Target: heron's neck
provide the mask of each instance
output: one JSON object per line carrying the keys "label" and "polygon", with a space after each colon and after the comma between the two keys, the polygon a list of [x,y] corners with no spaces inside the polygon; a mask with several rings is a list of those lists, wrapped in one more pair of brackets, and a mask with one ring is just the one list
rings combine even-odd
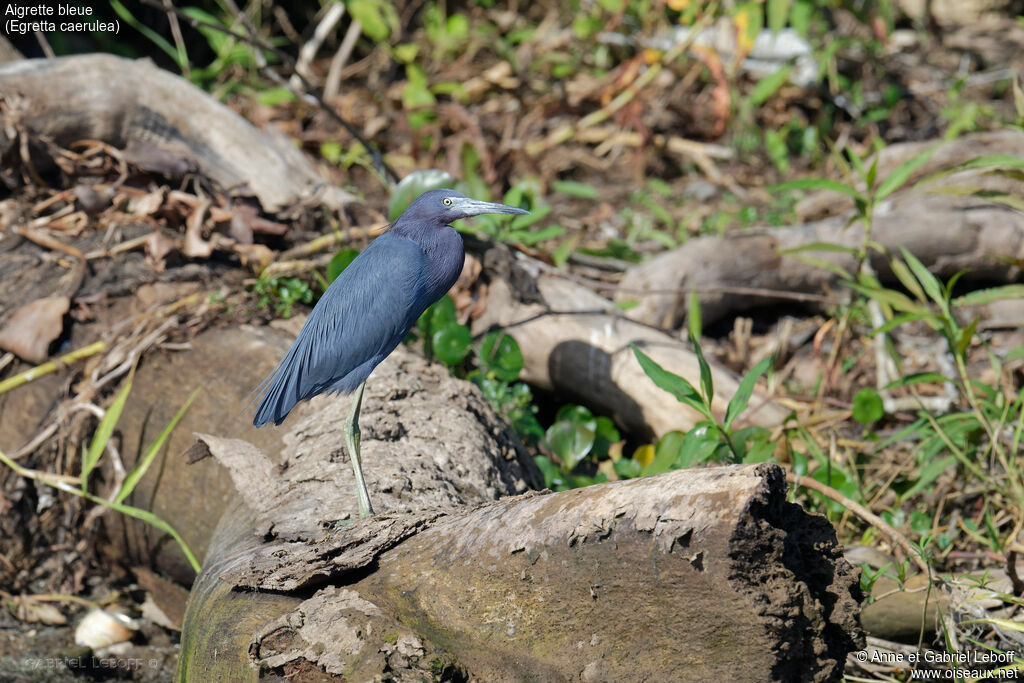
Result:
{"label": "heron's neck", "polygon": [[[427,268],[424,274],[424,286],[431,299],[441,298],[453,285],[461,273],[464,262],[464,248],[462,238],[451,225],[427,230],[418,230],[404,235],[420,246],[426,256]],[[395,231],[402,235],[403,231]]]}

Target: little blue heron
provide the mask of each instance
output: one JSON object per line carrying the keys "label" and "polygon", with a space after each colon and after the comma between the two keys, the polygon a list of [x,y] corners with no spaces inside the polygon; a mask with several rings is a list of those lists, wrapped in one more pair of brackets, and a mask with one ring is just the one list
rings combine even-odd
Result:
{"label": "little blue heron", "polygon": [[430,190],[416,198],[383,235],[374,240],[332,283],[315,306],[294,343],[270,375],[255,389],[256,398],[262,397],[252,422],[257,428],[271,421],[279,426],[297,403],[325,392],[347,394],[355,391],[345,431],[345,440],[355,478],[359,517],[371,516],[373,512],[361,471],[358,420],[364,385],[372,370],[395,349],[425,310],[450,290],[462,271],[464,256],[462,239],[450,224],[459,219],[484,214],[527,214],[525,210],[501,204],[470,199],[451,189]]}

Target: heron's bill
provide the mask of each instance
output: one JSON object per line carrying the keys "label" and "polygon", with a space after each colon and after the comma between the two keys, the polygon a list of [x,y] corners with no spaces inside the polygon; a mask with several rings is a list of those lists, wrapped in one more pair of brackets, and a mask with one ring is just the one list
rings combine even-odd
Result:
{"label": "heron's bill", "polygon": [[502,204],[482,201],[466,198],[456,200],[457,203],[452,207],[467,216],[473,216],[485,214],[529,214],[530,212],[520,208]]}

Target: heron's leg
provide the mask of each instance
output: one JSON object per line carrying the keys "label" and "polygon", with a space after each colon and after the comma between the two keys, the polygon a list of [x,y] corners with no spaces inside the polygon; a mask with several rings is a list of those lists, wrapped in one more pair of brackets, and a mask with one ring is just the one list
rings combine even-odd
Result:
{"label": "heron's leg", "polygon": [[372,516],[373,512],[361,470],[360,451],[360,433],[358,422],[365,381],[358,386],[354,393],[348,420],[345,426],[345,437],[346,445],[352,466],[356,483],[358,511],[360,518]]}

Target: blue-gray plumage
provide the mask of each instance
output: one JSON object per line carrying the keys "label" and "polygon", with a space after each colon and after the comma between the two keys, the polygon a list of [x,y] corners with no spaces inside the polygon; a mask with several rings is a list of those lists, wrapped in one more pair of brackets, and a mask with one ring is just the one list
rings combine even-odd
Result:
{"label": "blue-gray plumage", "polygon": [[311,312],[298,337],[274,371],[255,391],[261,397],[253,423],[258,427],[271,422],[280,425],[296,403],[326,392],[356,393],[346,435],[355,476],[361,517],[372,513],[360,470],[358,416],[363,384],[374,368],[395,349],[424,311],[446,293],[460,276],[464,259],[463,241],[450,223],[459,219],[487,213],[526,214],[524,210],[500,204],[472,200],[453,190],[431,190],[416,198],[383,235],[374,240],[332,283]]}

